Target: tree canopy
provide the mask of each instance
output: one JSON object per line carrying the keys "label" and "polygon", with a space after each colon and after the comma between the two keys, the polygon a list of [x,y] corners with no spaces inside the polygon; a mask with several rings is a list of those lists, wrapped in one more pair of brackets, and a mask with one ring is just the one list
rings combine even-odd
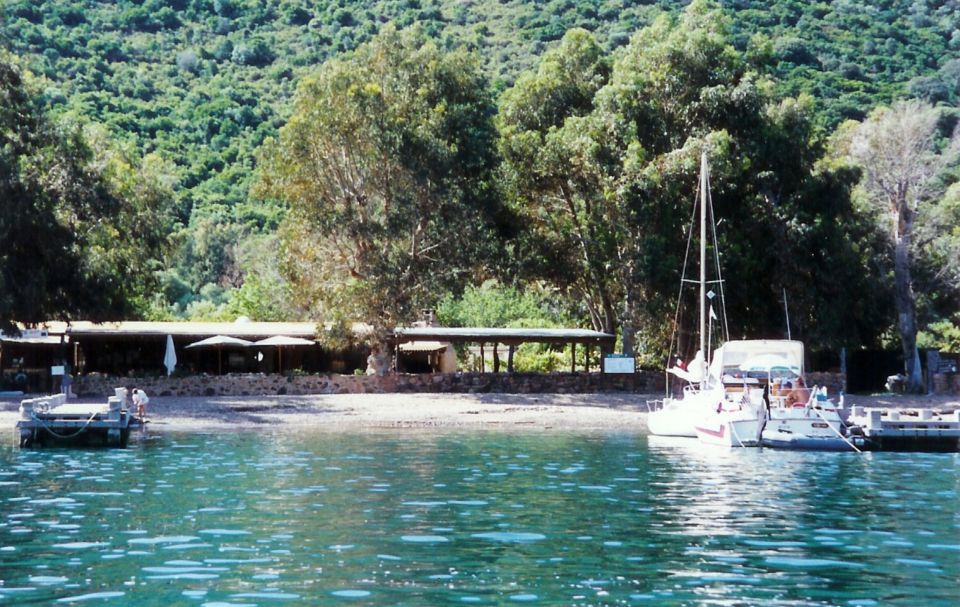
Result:
{"label": "tree canopy", "polygon": [[[422,0],[418,1],[119,0],[115,2],[9,0],[0,7],[0,44],[15,53],[17,67],[4,89],[3,205],[21,204],[0,231],[9,242],[0,292],[6,319],[72,315],[228,319],[240,314],[261,319],[365,320],[385,325],[411,318],[417,309],[460,298],[468,286],[495,280],[510,291],[548,293],[557,317],[621,333],[624,347],[653,360],[662,353],[685,249],[683,231],[695,193],[698,154],[708,150],[731,323],[741,335],[782,336],[784,292],[795,334],[826,347],[878,345],[888,341],[895,323],[891,250],[864,201],[860,169],[847,162],[831,135],[846,119],[865,120],[875,108],[912,95],[941,108],[941,132],[955,120],[960,93],[960,24],[950,2],[667,1]],[[920,209],[914,252],[920,326],[933,325],[946,341],[957,318],[957,191],[947,170],[934,201]],[[10,295],[9,284],[27,285],[36,285],[21,301],[47,301],[29,309]]]}
{"label": "tree canopy", "polygon": [[490,239],[496,236],[495,149],[494,109],[485,80],[468,54],[442,52],[417,30],[387,31],[346,59],[328,60],[316,75],[304,80],[299,88],[292,117],[281,130],[277,143],[268,143],[262,175],[263,193],[287,202],[291,213],[283,228],[286,269],[299,295],[315,303],[320,317],[344,314],[391,326],[414,315],[417,308],[435,302],[444,289],[461,288],[473,268],[490,259]]}
{"label": "tree canopy", "polygon": [[[264,236],[274,235],[287,210],[280,203],[249,194],[257,169],[256,149],[288,119],[296,84],[326,60],[350,52],[373,39],[389,23],[400,30],[417,24],[441,50],[463,49],[475,53],[494,95],[510,87],[575,27],[591,33],[607,64],[640,31],[664,15],[680,15],[688,0],[627,1],[513,0],[324,1],[288,0],[141,0],[46,2],[7,0],[0,5],[0,42],[43,79],[37,99],[53,113],[102,124],[126,152],[141,157],[157,153],[173,170],[176,223],[161,277],[163,298],[138,311],[145,315],[182,317],[227,314],[235,290],[264,270],[246,253]],[[960,95],[960,28],[952,2],[845,0],[841,2],[720,0],[728,18],[727,44],[746,56],[757,73],[771,76],[777,97],[814,97],[809,119],[830,130],[845,119],[863,119],[871,109],[907,95],[955,105]],[[300,308],[282,310],[289,318],[303,314]]]}
{"label": "tree canopy", "polygon": [[814,123],[811,98],[777,100],[774,85],[731,43],[729,19],[708,2],[693,2],[678,20],[665,16],[636,34],[608,71],[590,34],[572,30],[557,48],[546,54],[536,74],[522,75],[501,101],[502,145],[514,202],[531,226],[530,235],[551,276],[586,304],[597,329],[615,332],[623,326],[625,350],[634,351],[631,334],[642,328],[641,350],[655,351],[666,339],[685,250],[685,229],[695,197],[700,152],[709,151],[717,217],[727,221],[720,231],[727,299],[737,326],[744,334],[766,334],[784,326],[781,292],[789,292],[795,332],[825,343],[841,343],[871,333],[866,324],[876,318],[856,305],[837,305],[839,297],[849,298],[837,285],[861,285],[862,250],[849,194],[856,173],[818,163],[825,150]]}
{"label": "tree canopy", "polygon": [[31,78],[10,56],[0,55],[0,252],[0,326],[11,330],[15,321],[27,323],[81,317],[93,319],[119,319],[129,314],[151,294],[153,272],[159,267],[168,208],[173,194],[164,177],[164,163],[155,157],[139,161],[112,148],[101,132],[84,128],[65,120],[50,120],[43,110]]}

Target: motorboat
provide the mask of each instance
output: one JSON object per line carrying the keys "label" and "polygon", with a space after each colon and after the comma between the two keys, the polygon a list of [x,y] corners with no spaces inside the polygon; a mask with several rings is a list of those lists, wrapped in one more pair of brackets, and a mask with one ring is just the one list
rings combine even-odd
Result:
{"label": "motorboat", "polygon": [[728,397],[738,385],[743,397],[732,407],[729,399],[715,411],[703,414],[697,423],[697,434],[702,442],[732,446],[763,446],[773,448],[811,450],[850,451],[858,449],[847,435],[847,429],[841,416],[842,400],[839,406],[830,400],[825,387],[806,388],[803,374],[804,344],[795,340],[743,340],[727,342],[715,352],[710,374],[719,377],[727,389]]}

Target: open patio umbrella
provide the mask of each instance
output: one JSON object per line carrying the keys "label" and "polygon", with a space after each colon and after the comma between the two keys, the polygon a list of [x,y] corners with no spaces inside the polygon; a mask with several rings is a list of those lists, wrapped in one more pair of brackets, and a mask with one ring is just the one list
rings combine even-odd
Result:
{"label": "open patio umbrella", "polygon": [[301,338],[285,336],[280,335],[267,338],[250,344],[257,347],[264,346],[276,346],[278,350],[278,373],[282,373],[282,349],[286,346],[310,346],[315,345],[314,341]]}
{"label": "open patio umbrella", "polygon": [[177,362],[177,358],[172,337],[171,335],[167,335],[166,344],[166,348],[163,362],[167,372],[167,376],[169,377],[175,369]]}
{"label": "open patio umbrella", "polygon": [[238,338],[221,335],[217,335],[189,344],[185,348],[212,347],[216,347],[218,352],[218,374],[222,375],[222,357],[221,350],[223,345],[234,346],[249,346],[252,342]]}

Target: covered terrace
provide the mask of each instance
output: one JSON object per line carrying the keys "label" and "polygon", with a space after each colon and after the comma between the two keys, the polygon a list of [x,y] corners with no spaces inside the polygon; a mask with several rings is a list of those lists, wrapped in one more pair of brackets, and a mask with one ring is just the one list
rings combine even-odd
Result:
{"label": "covered terrace", "polygon": [[[274,373],[278,371],[278,358],[274,347],[223,346],[221,350],[201,348],[185,349],[192,343],[218,335],[256,341],[281,335],[315,341],[318,325],[310,322],[257,322],[240,320],[235,322],[160,322],[130,321],[106,323],[74,322],[62,327],[49,327],[50,334],[61,331],[67,338],[74,368],[82,374],[97,372],[118,375],[147,372],[159,372],[163,367],[167,335],[172,338],[177,356],[177,369],[187,373],[252,372]],[[311,346],[285,348],[283,355],[283,369],[301,369],[307,372],[343,372],[362,367],[365,353],[358,351],[333,352],[316,344]]]}
{"label": "covered terrace", "polygon": [[[603,354],[614,351],[616,337],[612,334],[583,329],[515,328],[485,328],[439,327],[428,326],[422,327],[397,328],[394,332],[394,343],[395,353],[398,357],[401,344],[424,342],[443,342],[469,344],[479,344],[480,348],[481,372],[485,372],[485,345],[490,344],[492,348],[494,373],[500,371],[499,345],[505,345],[507,349],[506,371],[513,374],[513,359],[516,348],[523,343],[571,344],[571,372],[576,372],[576,349],[578,344],[587,349],[585,360],[589,361],[589,352],[592,347],[597,346]],[[586,372],[590,371],[588,362]]]}

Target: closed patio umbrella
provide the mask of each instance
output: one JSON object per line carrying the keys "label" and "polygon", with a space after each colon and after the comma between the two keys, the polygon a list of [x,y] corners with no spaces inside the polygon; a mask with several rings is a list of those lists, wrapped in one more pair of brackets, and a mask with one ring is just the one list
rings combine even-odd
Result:
{"label": "closed patio umbrella", "polygon": [[190,344],[185,347],[188,348],[211,347],[216,347],[218,352],[218,374],[222,375],[222,357],[221,350],[223,345],[234,346],[249,346],[252,342],[238,338],[221,335],[217,335]]}
{"label": "closed patio umbrella", "polygon": [[177,362],[177,358],[172,337],[171,335],[168,335],[166,341],[166,348],[163,362],[167,372],[167,376],[169,377],[175,369]]}
{"label": "closed patio umbrella", "polygon": [[267,338],[250,344],[257,347],[264,346],[276,346],[278,350],[278,373],[282,373],[282,348],[286,346],[310,346],[315,345],[314,341],[301,338],[280,335]]}

